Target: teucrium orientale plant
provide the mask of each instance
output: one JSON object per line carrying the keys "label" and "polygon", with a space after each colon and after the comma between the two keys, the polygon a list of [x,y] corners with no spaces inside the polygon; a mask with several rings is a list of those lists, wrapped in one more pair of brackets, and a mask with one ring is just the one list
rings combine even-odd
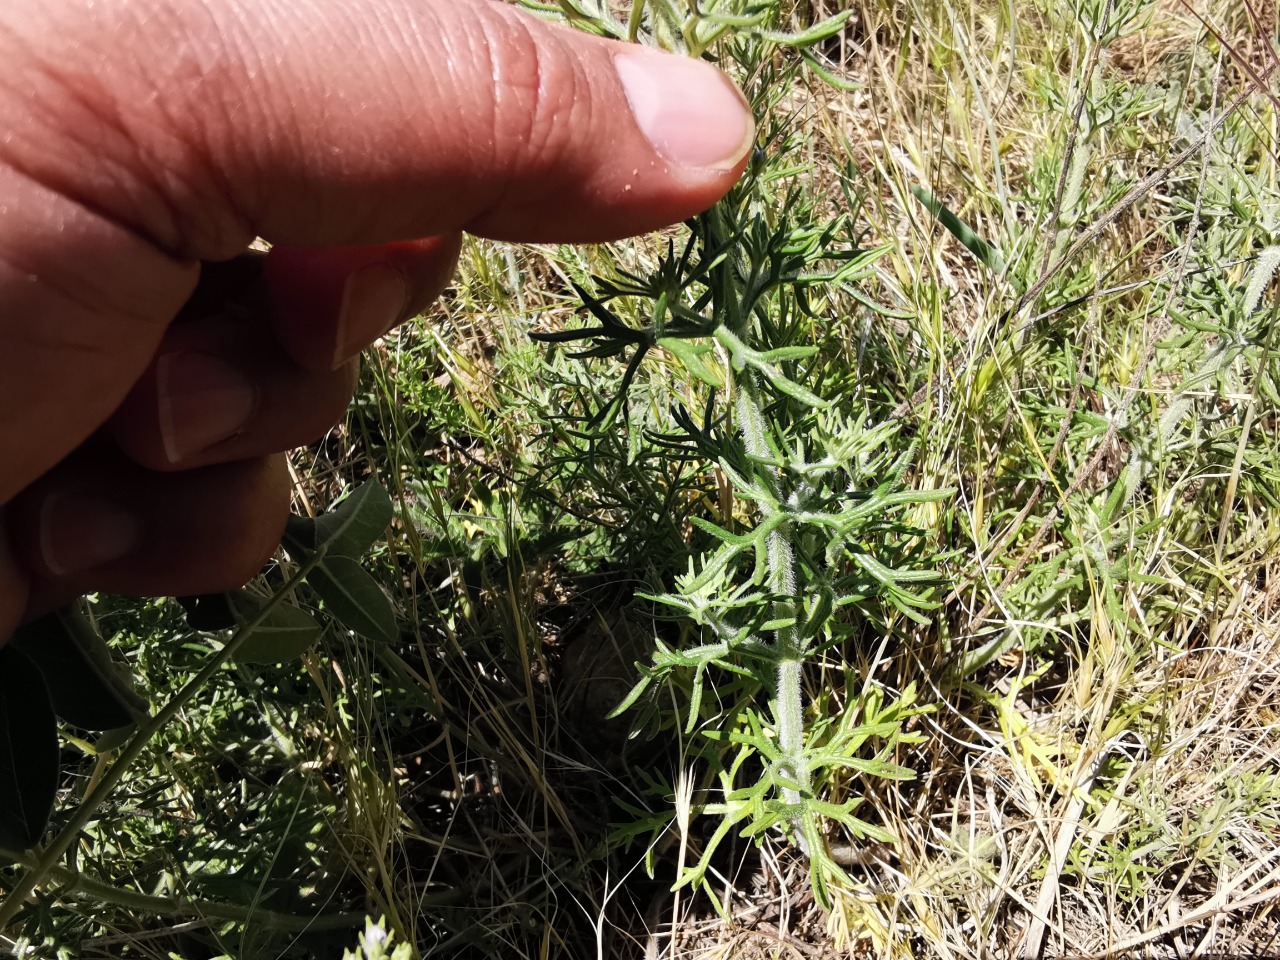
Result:
{"label": "teucrium orientale plant", "polygon": [[[626,426],[627,392],[645,358],[659,350],[678,361],[701,396],[701,410],[677,403],[666,432],[649,434],[648,443],[703,463],[732,486],[732,508],[715,516],[690,515],[700,544],[673,587],[647,596],[694,629],[687,645],[657,641],[657,650],[620,712],[667,681],[686,693],[684,731],[714,742],[720,801],[705,793],[695,809],[722,818],[697,863],[686,870],[679,884],[703,882],[716,847],[734,826],[750,837],[781,826],[808,855],[819,901],[829,902],[828,881],[857,857],[857,839],[892,840],[886,831],[855,816],[860,798],[831,803],[823,798],[823,782],[832,771],[903,780],[914,774],[888,759],[904,735],[900,722],[912,711],[913,689],[894,697],[865,697],[835,718],[805,701],[803,675],[854,619],[927,618],[939,580],[905,518],[907,509],[953,495],[909,478],[914,450],[894,456],[895,424],[871,424],[852,383],[824,379],[824,352],[831,348],[828,311],[836,293],[856,292],[883,250],[860,248],[848,213],[823,222],[800,190],[786,192],[784,182],[804,169],[788,166],[794,145],[774,128],[744,181],[724,202],[689,224],[687,237],[646,273],[593,279],[593,291],[578,289],[595,325],[537,336],[546,342],[590,341],[576,356],[626,360],[620,390],[587,421],[597,431]],[[830,844],[828,824],[840,824],[855,842]],[[649,318],[645,326],[629,325],[611,305],[629,302],[627,315]],[[714,722],[705,707],[709,691],[718,705]],[[755,703],[761,691],[770,700],[767,712]],[[865,310],[875,305],[858,293]],[[725,697],[730,686],[743,696]]]}

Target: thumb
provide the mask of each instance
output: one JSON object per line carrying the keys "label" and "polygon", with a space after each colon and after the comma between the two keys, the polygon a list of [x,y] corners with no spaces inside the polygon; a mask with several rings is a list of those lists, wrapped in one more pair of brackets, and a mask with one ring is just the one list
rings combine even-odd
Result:
{"label": "thumb", "polygon": [[[705,63],[567,31],[490,0],[352,0],[339,4],[270,0],[255,4],[150,0],[105,4],[82,0],[23,0],[14,14],[6,60],[38,61],[33,81],[35,113],[62,135],[55,143],[17,144],[21,169],[47,185],[59,187],[174,253],[209,259],[238,253],[248,238],[316,245],[371,243],[465,230],[497,238],[530,241],[598,241],[652,229],[690,216],[716,201],[741,172],[754,130],[744,100],[723,75]],[[68,48],[79,62],[67,66]]]}
{"label": "thumb", "polygon": [[706,64],[561,30],[498,3],[457,0],[348,0],[338,5],[289,0],[183,2],[179,0],[18,0],[0,5],[0,52],[8,79],[0,88],[0,316],[0,504],[55,463],[108,418],[151,359],[165,328],[195,284],[198,260],[234,256],[256,235],[295,245],[367,244],[468,231],[497,238],[538,241],[603,241],[685,219],[716,201],[741,173],[754,131],[744,100],[722,75]]}

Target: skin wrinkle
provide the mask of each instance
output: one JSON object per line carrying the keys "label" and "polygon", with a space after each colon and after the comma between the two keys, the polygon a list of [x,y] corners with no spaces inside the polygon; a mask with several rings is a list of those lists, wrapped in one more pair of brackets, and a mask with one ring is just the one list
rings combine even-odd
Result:
{"label": "skin wrinkle", "polygon": [[[146,102],[140,116],[123,116],[124,134],[134,140],[140,179],[168,205],[159,225],[145,222],[149,210],[130,210],[124,218],[167,250],[213,259],[234,255],[256,234],[283,243],[343,244],[371,234],[390,241],[419,235],[427,198],[396,176],[415,152],[448,158],[433,169],[434,182],[469,182],[469,190],[438,197],[443,229],[471,226],[484,234],[496,218],[510,222],[527,210],[520,231],[541,234],[543,221],[559,216],[546,198],[564,191],[603,195],[610,172],[576,162],[592,151],[570,149],[577,132],[595,120],[583,67],[566,37],[532,38],[530,23],[504,7],[482,7],[459,28],[448,3],[427,1],[388,17],[394,5],[371,2],[363,32],[371,21],[396,31],[400,43],[362,43],[360,49],[398,49],[399,61],[338,85],[334,72],[346,77],[359,57],[352,46],[351,23],[332,7],[265,0],[271,19],[298,42],[276,45],[274,58],[259,36],[244,38],[236,11],[209,20],[206,3],[195,17],[176,0],[153,0],[143,21],[152,46],[168,46],[144,68],[129,69],[120,102]],[[449,62],[459,64],[446,89],[430,93],[468,112],[451,129],[449,116],[413,103]],[[249,76],[275,91],[313,90],[294,110],[255,116],[281,96],[253,98]],[[388,73],[393,80],[408,71],[413,83],[376,84],[374,78]],[[440,145],[469,131],[466,144],[445,150]],[[488,183],[475,183],[474,170],[496,170]],[[306,55],[314,48],[334,51],[327,59]],[[352,195],[384,197],[352,205]],[[83,165],[54,159],[60,170]],[[201,103],[201,110],[178,107],[187,101]],[[460,82],[489,77],[460,91]],[[350,122],[362,112],[378,118]],[[335,132],[326,149],[324,131]]]}
{"label": "skin wrinkle", "polygon": [[[42,59],[37,61],[29,71],[14,71],[24,92],[13,92],[7,98],[27,106],[26,124],[10,124],[5,161],[12,168],[61,195],[66,196],[107,219],[118,220],[118,211],[107,209],[98,199],[108,195],[126,200],[123,205],[138,208],[164,201],[156,195],[144,200],[139,194],[145,183],[131,173],[140,160],[119,157],[124,150],[138,146],[123,137],[123,128],[111,118],[120,116],[107,97],[100,102],[92,96],[95,77],[63,74],[53,65]],[[74,157],[49,157],[36,145],[50,141],[73,147]],[[14,134],[15,128],[26,136]]]}
{"label": "skin wrinkle", "polygon": [[[165,70],[165,86],[158,85],[156,76],[147,72],[165,59],[161,56],[137,58],[132,66],[139,74],[138,90],[149,92],[125,104],[109,94],[103,98],[112,129],[131,156],[126,158],[127,180],[132,179],[143,191],[143,197],[133,203],[133,216],[124,218],[139,223],[142,232],[167,251],[176,253],[182,248],[190,218],[183,214],[179,200],[184,194],[183,190],[173,191],[175,181],[184,188],[191,189],[183,181],[183,166],[169,166],[164,148],[164,125],[151,123],[152,136],[140,136],[125,118],[126,113],[136,112],[145,117],[146,111],[137,109],[141,104],[153,108],[166,120],[163,110],[164,97],[158,92],[180,85],[184,79],[182,69]],[[165,10],[139,5],[127,7],[122,11],[126,18],[125,27],[138,36],[149,36],[153,29],[173,38],[171,43],[154,45],[163,51],[181,49],[183,45],[175,23],[170,30],[161,14]],[[92,138],[86,137],[90,142],[82,144],[88,153],[92,151]],[[174,141],[178,140],[176,129],[170,124]],[[130,13],[136,18],[133,24],[126,22]],[[89,133],[98,133],[90,127]]]}
{"label": "skin wrinkle", "polygon": [[[252,41],[239,26],[243,23],[242,8],[231,7],[236,16],[222,19],[214,5],[206,0],[198,5],[208,27],[202,32],[164,3],[161,7],[171,14],[168,34],[176,38],[174,46],[184,52],[177,60],[174,72],[192,90],[214,95],[200,98],[157,97],[154,102],[161,122],[156,128],[173,132],[170,141],[187,163],[168,164],[159,155],[154,162],[159,177],[167,179],[167,192],[191,208],[179,215],[182,248],[204,259],[220,259],[240,253],[258,233],[248,210],[254,209],[254,196],[246,197],[245,178],[235,183],[223,164],[217,161],[213,144],[229,139],[219,135],[220,130],[267,129],[267,124],[258,116],[237,121],[234,113],[253,110],[252,83],[261,43]],[[153,89],[164,90],[173,87],[173,76],[151,75],[147,81]],[[224,210],[226,214],[210,224],[209,210]],[[200,111],[190,111],[191,101],[201,103]],[[249,136],[248,141],[255,144],[258,138]],[[193,175],[183,176],[190,166]]]}
{"label": "skin wrinkle", "polygon": [[[488,129],[499,131],[495,142],[517,142],[529,144],[522,154],[524,164],[529,158],[558,157],[566,159],[570,156],[562,141],[575,129],[592,129],[591,118],[572,118],[578,103],[591,104],[591,97],[577,97],[577,91],[586,87],[580,63],[570,50],[568,57],[556,58],[552,62],[572,64],[570,81],[564,82],[562,72],[550,76],[541,47],[530,34],[523,19],[499,17],[503,35],[490,37],[487,30],[481,45],[494,78],[493,108]],[[538,206],[541,197],[530,197],[527,182],[518,186],[511,158],[493,156],[494,167],[500,168],[505,160],[512,175],[506,179],[508,184],[473,221],[473,225],[483,224],[495,211]],[[556,190],[559,184],[542,181],[537,186],[543,191]],[[504,129],[503,124],[514,124],[515,130]],[[503,51],[494,57],[494,49]]]}
{"label": "skin wrinkle", "polygon": [[[140,291],[137,301],[120,296],[122,291],[112,277],[101,277],[93,271],[81,271],[53,252],[33,243],[32,225],[19,221],[17,230],[0,230],[0,268],[8,264],[19,277],[37,277],[40,284],[75,307],[94,314],[111,313],[116,330],[105,324],[95,326],[106,338],[119,339],[119,325],[136,325],[149,336],[158,337],[171,318],[163,308],[151,315],[156,306],[154,291]],[[96,242],[101,228],[118,235],[117,248],[127,256],[126,245],[147,242],[99,212],[58,194],[47,185],[0,161],[0,190],[8,190],[12,179],[19,181],[11,193],[19,200],[13,205],[15,215],[30,211],[43,202],[53,211],[61,204],[70,206],[47,244],[52,248],[62,240],[82,236],[90,243]],[[185,289],[175,289],[174,311],[195,286],[194,264],[170,258],[152,248],[153,266],[192,271]],[[23,181],[35,196],[30,199],[23,198]],[[0,273],[0,291],[6,285]],[[0,330],[10,326],[0,322]]]}
{"label": "skin wrinkle", "polygon": [[[368,49],[376,51],[379,59],[390,67],[389,73],[410,76],[425,75],[434,79],[425,86],[439,96],[441,79],[437,58],[430,55],[432,45],[419,20],[407,16],[402,8],[391,6],[388,14],[380,10],[375,19],[376,29],[367,39]],[[406,116],[418,115],[424,119],[435,119],[433,114],[425,114],[418,108],[423,94],[418,90],[396,86],[387,91],[386,98],[400,107],[398,112]],[[445,133],[432,123],[425,135],[417,134],[418,150],[431,150],[431,141],[444,140]],[[414,236],[412,221],[417,217],[407,209],[405,222],[391,227],[392,234],[402,237]],[[396,44],[382,43],[378,34],[399,36],[404,42]],[[447,32],[437,26],[431,33],[437,37]],[[372,231],[367,223],[362,225],[361,233],[367,235]],[[427,23],[435,23],[434,13],[427,13]],[[396,133],[401,136],[414,131],[411,127]],[[368,146],[376,151],[380,146],[375,142]],[[359,28],[364,29],[367,23],[362,19]]]}
{"label": "skin wrinkle", "polygon": [[[403,227],[387,226],[387,205],[351,205],[344,194],[320,186],[346,181],[353,190],[363,183],[376,185],[380,176],[369,160],[388,154],[372,126],[361,142],[354,142],[352,118],[370,110],[385,115],[388,104],[405,103],[402,115],[413,115],[406,98],[419,94],[393,87],[361,101],[334,101],[318,98],[316,92],[332,88],[333,63],[283,56],[273,60],[274,73],[283,89],[310,90],[308,109],[296,111],[303,115],[320,107],[322,112],[307,130],[296,130],[296,155],[312,154],[314,166],[308,171],[289,170],[285,190],[296,191],[300,177],[316,183],[315,195],[321,199],[308,212],[309,224],[297,224],[297,208],[291,195],[278,201],[291,212],[290,236],[278,238],[290,243],[343,226],[340,235],[327,237],[326,242],[341,244],[377,232],[395,239],[407,239],[417,235],[408,225],[421,219],[421,212],[405,204]],[[415,44],[388,44],[367,26],[370,19],[383,26],[381,30],[406,38],[420,38],[423,34],[414,20],[388,22],[381,11],[358,22],[356,36],[331,34],[332,16],[319,7],[314,17],[294,16],[289,19],[310,32],[302,47],[354,48],[371,51],[385,61],[386,48],[424,46],[425,40]],[[285,218],[275,215],[276,200],[271,189],[265,189],[256,222],[259,234],[268,235],[269,225]],[[394,173],[405,150],[404,139],[415,131],[402,125],[387,128],[384,134],[397,140],[398,151],[388,157],[388,171]],[[317,136],[316,130],[336,129],[345,123],[342,149]],[[268,164],[258,162],[252,181],[265,184],[276,178]],[[445,138],[416,135],[421,153],[438,153],[435,145]],[[267,127],[275,132],[285,126],[277,120]],[[364,179],[358,181],[353,174],[359,169]],[[376,231],[370,228],[375,222],[382,228]],[[406,67],[413,68],[414,62],[406,61]]]}
{"label": "skin wrinkle", "polygon": [[[118,194],[131,198],[139,185],[133,176],[119,173],[137,165],[137,156],[129,156],[134,146],[126,136],[112,95],[102,88],[101,78],[89,70],[69,71],[62,63],[92,62],[97,58],[69,55],[62,59],[51,56],[34,44],[29,44],[33,56],[19,57],[13,73],[17,85],[6,100],[19,106],[25,123],[9,125],[25,132],[32,145],[24,152],[11,148],[10,164],[61,194],[73,197],[86,207],[103,212],[93,197]],[[69,143],[80,156],[69,158],[48,155],[37,146],[48,141]],[[72,33],[66,43],[75,52],[84,46]],[[76,172],[72,177],[61,171],[68,167]]]}
{"label": "skin wrinkle", "polygon": [[[392,31],[401,41],[398,45],[366,40],[367,48],[379,52],[391,46],[401,59],[384,63],[404,66],[401,72],[420,81],[414,86],[398,85],[377,93],[377,100],[343,105],[340,112],[345,119],[358,110],[375,109],[377,113],[412,118],[412,122],[381,131],[372,124],[362,144],[351,143],[349,130],[344,150],[316,157],[317,178],[329,182],[350,177],[350,168],[360,169],[363,183],[377,186],[382,174],[369,159],[386,156],[389,171],[399,167],[406,153],[437,157],[433,178],[447,182],[469,179],[471,170],[488,168],[494,149],[493,143],[481,145],[469,141],[459,150],[458,128],[470,129],[474,125],[420,105],[426,95],[434,102],[467,104],[477,102],[473,87],[460,88],[450,66],[457,62],[476,63],[470,47],[472,36],[471,24],[445,26],[436,13],[444,6],[430,3],[416,8],[414,17],[400,10],[391,20],[375,16],[383,31]],[[328,192],[324,196],[333,208],[317,207],[314,212],[317,222],[332,228],[332,223],[345,221],[349,236],[369,236],[376,222],[379,233],[390,239],[411,239],[421,235],[422,212],[411,185],[401,184],[413,203],[349,206],[345,197]],[[477,195],[478,184],[464,195],[453,194],[444,198],[449,207],[461,207],[454,218],[459,226],[490,206],[490,195]],[[326,87],[326,76],[315,76],[312,89]],[[389,153],[381,139],[385,136],[394,140],[395,150]],[[468,47],[458,49],[459,36]],[[341,236],[332,242],[350,242]]]}
{"label": "skin wrinkle", "polygon": [[[355,33],[353,37],[326,37],[331,42],[349,44],[356,48],[371,51],[379,63],[389,68],[384,72],[388,75],[404,74],[411,75],[412,70],[402,68],[412,65],[397,57],[390,56],[409,44],[388,44],[382,41],[387,34],[404,36],[409,32],[406,24],[397,22],[394,17],[388,18],[386,9],[375,9],[372,16],[362,18],[354,25]],[[360,142],[351,144],[340,155],[344,178],[355,182],[351,174],[354,169],[364,169],[367,165],[366,157],[380,154],[378,139],[372,132]],[[353,218],[352,211],[344,206],[341,210],[326,211],[321,219],[330,220],[344,219],[352,222],[351,231],[358,235],[366,235],[372,232],[376,212],[370,209],[364,210]],[[342,104],[337,112],[344,117],[358,116],[367,112],[377,113],[383,111],[387,102],[401,102],[400,90],[392,88],[376,103],[371,103],[367,98],[355,104]],[[333,123],[339,122],[338,116],[325,119]],[[396,130],[395,134],[398,138],[404,131]],[[316,86],[324,87],[322,79]],[[398,64],[402,69],[394,69]]]}
{"label": "skin wrinkle", "polygon": [[[236,24],[243,24],[246,16],[251,20],[256,16],[266,31],[256,30],[252,36],[242,29],[235,32],[227,31],[228,45],[243,68],[244,82],[243,96],[238,106],[258,109],[257,123],[260,130],[272,129],[274,138],[289,137],[293,151],[300,153],[314,139],[314,132],[286,126],[276,118],[270,121],[261,108],[262,98],[255,96],[255,91],[273,75],[281,73],[285,63],[283,51],[297,39],[298,31],[310,29],[318,16],[303,17],[301,23],[289,21],[280,15],[275,4],[258,2],[255,8],[251,0],[236,7]],[[265,176],[240,177],[238,184],[226,179],[227,197],[239,218],[256,237],[261,234],[262,212],[269,209],[271,192]],[[260,173],[268,168],[268,140],[265,136],[244,138],[239,146],[246,151],[248,167]],[[219,99],[225,129],[236,130],[230,98]],[[214,0],[204,0],[206,7],[212,8]],[[309,88],[300,85],[294,89],[304,90]]]}
{"label": "skin wrinkle", "polygon": [[[326,87],[324,72],[327,66],[308,59],[296,64],[288,57],[289,43],[295,43],[309,50],[315,46],[314,37],[322,35],[319,27],[325,20],[323,9],[303,3],[300,15],[287,17],[281,12],[279,25],[272,21],[277,36],[267,41],[274,54],[269,59],[264,52],[258,55],[262,83],[272,82],[272,78],[287,77],[289,81],[279,84],[284,95],[283,110],[273,117],[263,119],[264,128],[272,131],[273,144],[263,137],[236,144],[247,155],[247,166],[255,172],[249,178],[258,190],[254,196],[238,198],[244,209],[254,211],[250,221],[258,235],[264,234],[264,226],[279,218],[275,211],[278,191],[275,186],[282,176],[272,171],[273,156],[279,152],[281,139],[287,142],[289,154],[303,155],[309,150],[315,152],[327,149],[322,132],[329,127],[330,117],[322,117],[315,125],[317,129],[307,130],[282,120],[306,112],[296,108],[296,98],[305,97],[314,104]],[[325,171],[293,170],[284,175],[293,183],[325,180]],[[322,223],[333,216],[326,199],[315,205],[310,214],[316,223]],[[291,200],[286,199],[278,202],[291,207]]]}
{"label": "skin wrinkle", "polygon": [[[152,5],[166,16],[154,15],[166,47],[177,53],[143,78],[143,88],[165,92],[152,100],[158,117],[149,129],[169,138],[164,143],[173,150],[156,150],[151,165],[167,177],[183,228],[180,232],[182,250],[204,259],[224,259],[239,254],[259,232],[256,211],[264,207],[265,186],[255,172],[263,167],[267,138],[252,131],[269,131],[277,138],[285,127],[264,116],[253,93],[256,79],[271,74],[262,57],[263,50],[282,49],[287,28],[281,29],[274,17],[265,18],[276,38],[262,36],[262,10],[273,11],[276,5],[223,4],[202,0],[197,7],[203,18],[194,17],[186,6],[158,0]],[[297,144],[306,143],[306,132],[297,130]],[[252,35],[244,29],[245,21],[255,23]],[[200,103],[200,109],[192,112],[191,103]],[[188,92],[174,94],[175,86]]]}
{"label": "skin wrinkle", "polygon": [[[622,173],[598,162],[599,145],[576,144],[584,129],[606,129],[622,148],[633,148],[625,116],[596,116],[593,84],[616,95],[616,83],[597,45],[591,54],[592,82],[568,34],[544,33],[509,7],[481,6],[460,25],[452,0],[424,0],[402,7],[385,0],[364,0],[367,16],[349,17],[341,7],[302,0],[265,0],[251,17],[277,24],[275,32],[245,36],[252,6],[243,0],[217,15],[211,0],[189,9],[181,0],[149,0],[145,16],[131,20],[144,35],[145,65],[123,67],[115,124],[133,143],[104,152],[124,157],[137,150],[135,182],[160,195],[135,197],[122,212],[112,197],[97,197],[97,206],[154,239],[166,250],[209,258],[233,256],[256,234],[281,243],[327,245],[418,237],[434,208],[437,231],[463,228],[498,237],[541,234],[562,217],[551,196],[597,197],[606,208],[621,185]],[[59,185],[86,164],[80,155],[93,135],[82,132],[80,147],[42,161],[23,151],[34,175]],[[89,46],[117,34],[119,3],[103,3],[68,27],[71,41],[92,31]],[[403,174],[416,154],[440,157],[424,187],[459,181],[469,189],[429,196]],[[395,43],[351,45],[362,20],[397,32]],[[370,69],[366,49],[399,49],[382,70]],[[312,91],[290,110],[289,91]],[[424,89],[444,73],[450,77],[440,90]],[[456,104],[452,114],[431,107],[432,101]]]}
{"label": "skin wrinkle", "polygon": [[[205,41],[191,25],[189,8],[181,17],[166,3],[106,10],[109,16],[125,15],[121,23],[81,20],[59,32],[70,46],[86,52],[74,58],[29,44],[21,90],[5,99],[20,106],[37,125],[27,139],[32,143],[25,151],[11,143],[9,163],[33,179],[112,221],[123,223],[173,255],[231,256],[245,247],[254,234],[234,215],[210,222],[208,210],[235,210],[233,196],[215,174],[207,148],[188,135],[193,122],[189,102],[209,103],[199,94],[218,87],[198,58]],[[120,30],[150,39],[155,56],[135,58],[125,70],[96,46]],[[61,67],[63,62],[109,64],[113,71],[99,75],[95,68],[71,72]],[[61,143],[71,148],[53,157],[34,147],[34,143]],[[179,117],[167,109],[170,102],[188,104]],[[214,60],[232,71],[224,55]]]}

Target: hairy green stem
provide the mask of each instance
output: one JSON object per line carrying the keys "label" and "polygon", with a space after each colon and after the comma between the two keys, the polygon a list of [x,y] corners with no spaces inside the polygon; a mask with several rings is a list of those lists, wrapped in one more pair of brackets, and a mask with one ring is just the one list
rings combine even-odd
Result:
{"label": "hairy green stem", "polygon": [[[788,804],[798,804],[810,787],[809,772],[803,758],[803,696],[801,678],[804,655],[797,619],[799,605],[797,601],[794,551],[790,541],[791,523],[784,523],[767,538],[767,565],[768,587],[774,595],[787,598],[778,602],[774,615],[779,619],[791,619],[792,623],[776,630],[777,680],[775,695],[775,718],[778,730],[778,745],[783,756],[784,774],[795,785],[782,788],[782,794]],[[764,459],[769,453],[764,416],[761,407],[759,386],[754,373],[747,372],[738,379],[737,408],[740,428],[748,455]],[[770,468],[767,472],[773,481],[775,495],[783,494],[777,469]]]}

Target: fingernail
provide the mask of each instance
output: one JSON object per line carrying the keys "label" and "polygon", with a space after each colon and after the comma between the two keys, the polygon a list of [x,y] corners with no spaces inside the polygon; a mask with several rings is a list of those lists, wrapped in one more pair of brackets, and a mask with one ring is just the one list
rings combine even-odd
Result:
{"label": "fingernail", "polygon": [[176,463],[238,433],[256,410],[257,388],[241,370],[218,357],[200,353],[177,353],[164,356],[158,361],[156,374],[161,437],[169,463]]}
{"label": "fingernail", "polygon": [[333,364],[334,370],[341,366],[401,319],[408,306],[409,288],[404,276],[393,264],[378,262],[357,270],[346,281],[339,313],[336,349]]}
{"label": "fingernail", "polygon": [[712,66],[694,59],[638,49],[615,56],[615,66],[639,129],[662,156],[674,163],[687,167],[724,171],[736,168],[751,148],[755,126],[746,100],[728,78]]}
{"label": "fingernail", "polygon": [[45,565],[57,577],[92,569],[131,554],[142,538],[142,525],[139,519],[115,502],[90,495],[65,493],[51,495],[43,505],[40,521],[40,545]]}

